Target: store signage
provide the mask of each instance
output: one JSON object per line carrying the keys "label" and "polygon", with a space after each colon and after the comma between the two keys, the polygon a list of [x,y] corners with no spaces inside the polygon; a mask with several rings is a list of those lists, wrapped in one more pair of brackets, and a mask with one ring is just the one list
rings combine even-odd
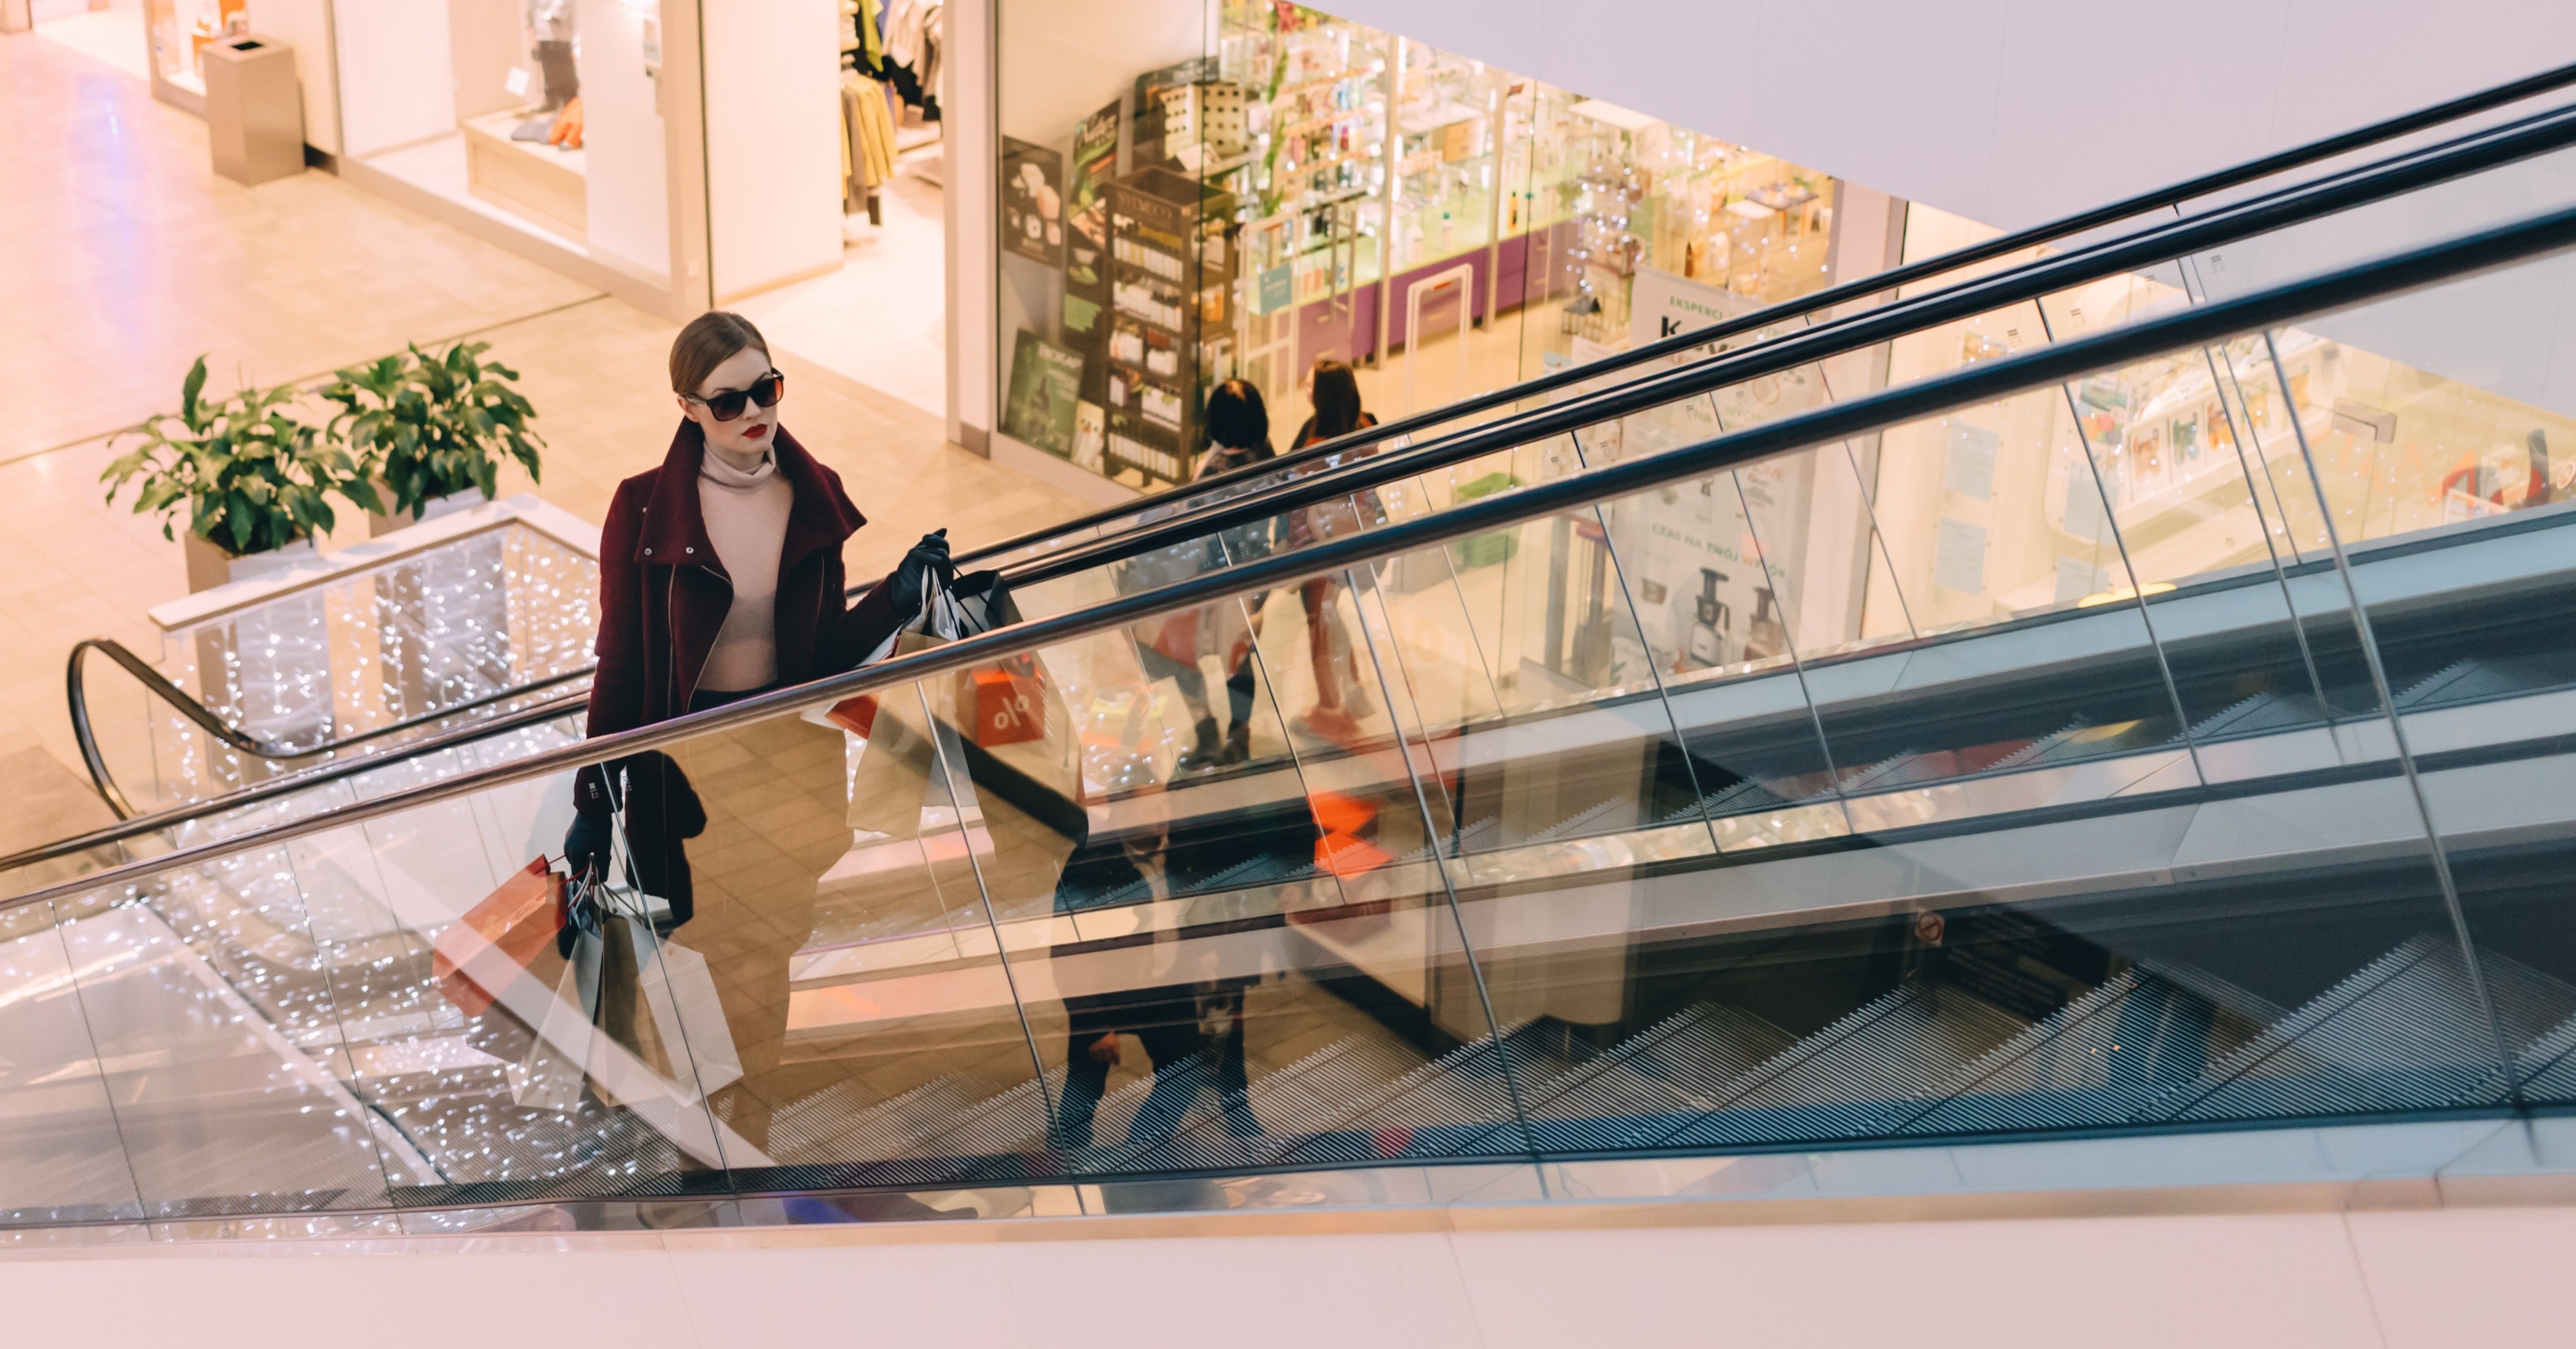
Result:
{"label": "store signage", "polygon": [[[1105,278],[1109,231],[1105,202],[1105,184],[1117,175],[1121,106],[1115,99],[1082,121],[1074,133],[1065,204],[1068,228],[1065,261],[1067,286],[1066,325],[1069,333],[1090,333],[1092,319],[1109,298]],[[1086,303],[1077,311],[1075,296]]]}
{"label": "store signage", "polygon": [[1072,457],[1076,447],[1077,415],[1083,362],[1081,356],[1024,329],[1017,332],[1002,430],[1026,444],[1060,456]]}
{"label": "store signage", "polygon": [[1630,341],[1640,345],[1692,331],[1749,313],[1758,307],[1754,301],[1722,289],[1653,268],[1641,266],[1636,269],[1631,296]]}
{"label": "store signage", "polygon": [[1054,149],[1004,137],[1002,161],[1003,245],[1006,251],[1053,266],[1062,266],[1064,247],[1063,155]]}

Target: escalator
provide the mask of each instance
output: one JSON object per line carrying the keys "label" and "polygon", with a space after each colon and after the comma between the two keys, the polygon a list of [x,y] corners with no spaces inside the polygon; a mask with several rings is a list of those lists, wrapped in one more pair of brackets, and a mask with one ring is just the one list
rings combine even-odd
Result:
{"label": "escalator", "polygon": [[[879,1192],[1473,1159],[1648,1155],[2527,1109],[2576,1100],[2576,945],[2562,912],[2576,869],[2576,639],[2566,623],[2576,558],[2554,467],[2494,500],[2479,455],[2558,430],[2549,406],[2415,368],[2391,438],[2352,372],[2377,357],[2331,335],[2355,311],[2435,336],[2461,296],[2553,291],[2576,227],[2561,165],[2576,127],[2552,112],[2168,228],[1880,307],[1887,325],[1694,359],[1209,503],[1007,556],[1026,622],[813,685],[586,745],[563,706],[463,706],[556,668],[481,666],[442,695],[469,720],[263,786],[221,792],[29,863],[0,915],[0,1222],[25,1227],[259,1215],[475,1210],[588,1198],[791,1196],[848,1214],[892,1212]],[[668,935],[631,923],[595,940],[597,1006],[553,944],[501,969],[464,915],[563,835],[574,769],[666,752],[712,817],[687,844],[697,912]],[[2492,174],[2529,189],[2503,218],[2221,300],[2194,292],[2194,261],[2259,237],[2274,256],[2374,208],[2396,219]],[[1750,386],[1878,347],[1892,371],[1879,388],[1778,408]],[[2468,478],[2394,454],[2417,423],[2482,426]],[[1201,762],[1184,662],[1249,752]],[[262,740],[347,733],[281,694]],[[1361,526],[1285,546],[1284,514],[1322,508]],[[1036,700],[1037,724],[990,724],[986,692]],[[2049,316],[2080,303],[2114,321],[2051,341]]]}

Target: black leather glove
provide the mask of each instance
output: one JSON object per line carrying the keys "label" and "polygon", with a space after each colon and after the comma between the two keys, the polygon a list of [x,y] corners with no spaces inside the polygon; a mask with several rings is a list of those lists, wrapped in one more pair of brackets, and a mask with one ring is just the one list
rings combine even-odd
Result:
{"label": "black leather glove", "polygon": [[611,847],[611,823],[605,814],[578,813],[563,840],[564,855],[571,875],[578,879],[596,870],[604,875],[610,859]]}
{"label": "black leather glove", "polygon": [[953,583],[954,567],[943,528],[924,536],[904,557],[889,577],[889,603],[895,613],[908,617],[919,612],[927,596],[930,579],[935,578],[941,586]]}

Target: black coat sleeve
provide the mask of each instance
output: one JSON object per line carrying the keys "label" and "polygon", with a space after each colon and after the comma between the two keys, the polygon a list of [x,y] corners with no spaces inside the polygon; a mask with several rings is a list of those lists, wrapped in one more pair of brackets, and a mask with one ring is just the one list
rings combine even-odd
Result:
{"label": "black coat sleeve", "polygon": [[[585,733],[592,738],[634,728],[646,723],[642,613],[643,567],[634,560],[642,525],[643,504],[651,492],[652,475],[643,475],[621,484],[603,525],[599,560],[599,619]],[[576,778],[576,807],[585,813],[605,814],[609,809],[599,767],[584,768]]]}

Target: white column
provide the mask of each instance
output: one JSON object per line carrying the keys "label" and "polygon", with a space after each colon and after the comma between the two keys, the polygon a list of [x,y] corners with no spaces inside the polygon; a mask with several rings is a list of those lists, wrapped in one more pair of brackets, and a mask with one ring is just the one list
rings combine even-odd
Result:
{"label": "white column", "polygon": [[996,190],[995,17],[993,0],[955,0],[946,7],[947,54],[944,59],[939,96],[942,112],[945,246],[947,434],[952,443],[989,455],[989,436],[996,423],[997,339],[995,330]]}

